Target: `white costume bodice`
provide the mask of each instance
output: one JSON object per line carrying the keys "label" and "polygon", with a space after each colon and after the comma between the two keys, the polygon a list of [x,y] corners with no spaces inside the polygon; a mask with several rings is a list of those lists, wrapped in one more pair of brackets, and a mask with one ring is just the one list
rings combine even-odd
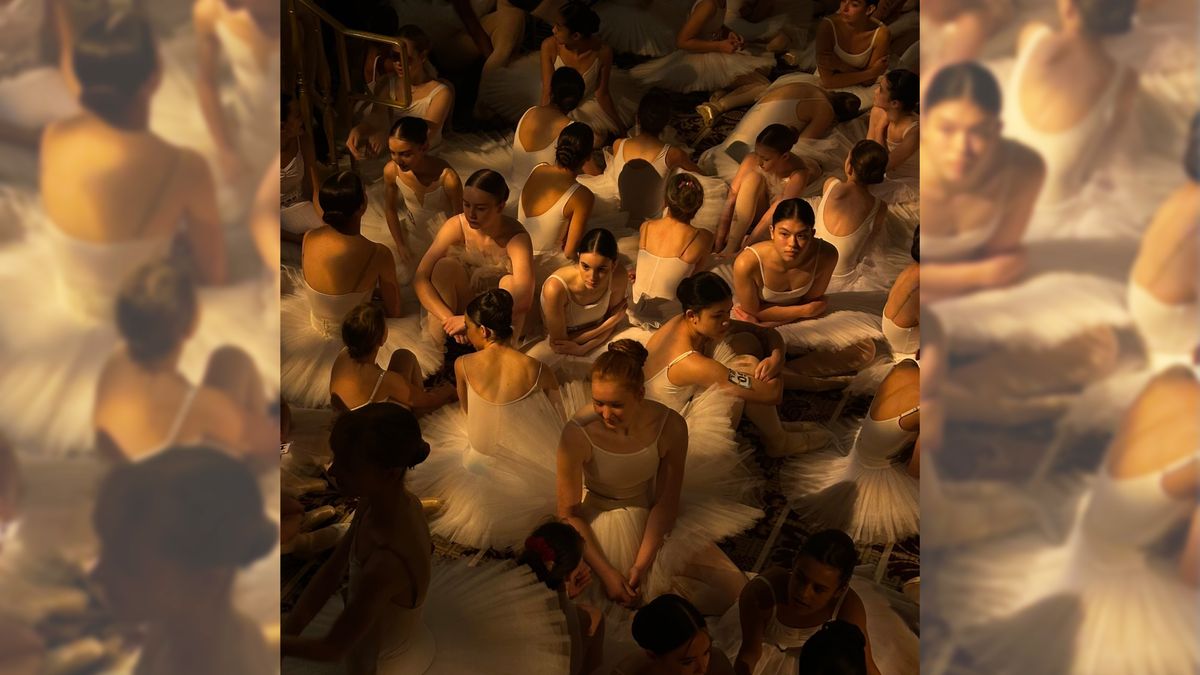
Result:
{"label": "white costume bodice", "polygon": [[[584,100],[591,98],[595,95],[599,80],[599,58],[596,58],[586,71],[577,71],[583,78],[585,85]],[[560,56],[556,55],[554,65],[555,69],[567,66]]]}
{"label": "white costume bodice", "polygon": [[836,235],[830,232],[824,222],[826,208],[830,191],[842,181],[836,179],[825,189],[815,214],[815,230],[818,237],[834,245],[838,252],[838,259],[833,274],[834,278],[843,278],[851,276],[857,268],[865,251],[865,244],[872,230],[875,218],[881,201],[877,198],[860,225],[848,235]]}
{"label": "white costume bodice", "polygon": [[[904,162],[892,170],[887,172],[887,176],[894,179],[899,178],[919,178],[919,152],[914,151]],[[915,130],[919,127],[919,121],[915,121],[902,133],[900,141],[887,140],[887,148],[890,153],[894,152],[907,135]]]}
{"label": "white costume bodice", "polygon": [[1140,285],[1131,281],[1128,288],[1128,308],[1144,345],[1152,369],[1160,370],[1173,364],[1190,365],[1195,351],[1200,344],[1200,305],[1195,301],[1183,304],[1168,304],[1161,301]]}
{"label": "white costume bodice", "polygon": [[545,408],[537,399],[541,391],[538,385],[541,370],[539,366],[539,373],[530,389],[517,399],[506,403],[494,403],[482,398],[467,381],[468,398],[467,431],[470,447],[473,452],[488,456],[495,456],[498,450],[511,435],[505,431],[512,429],[513,421],[522,419],[535,409],[540,416]]}
{"label": "white costume bodice", "polygon": [[[810,627],[798,628],[785,625],[777,617],[778,598],[772,606],[771,615],[764,628],[763,637],[764,644],[784,652],[793,652],[798,657],[798,650],[814,635],[823,628],[824,622]],[[831,618],[837,618],[846,594],[842,594],[832,612]],[[770,586],[769,582],[762,577],[755,577],[754,581],[758,580]],[[775,595],[774,588],[770,592]]]}
{"label": "white costume bodice", "polygon": [[[553,279],[561,284],[567,295],[566,316],[566,326],[569,332],[598,324],[606,318],[610,303],[612,290],[611,275],[609,281],[609,286],[598,300],[589,304],[580,304],[574,297],[565,281],[555,273],[546,280]],[[545,288],[543,284],[543,294]]]}
{"label": "white costume bodice", "polygon": [[520,139],[521,127],[530,111],[526,111],[518,122],[514,133],[512,162],[510,179],[510,183],[514,188],[514,192],[518,191],[535,167],[541,164],[554,164],[556,157],[557,141],[553,140],[544,148],[537,150],[529,150],[524,147]]}
{"label": "white costume bodice", "polygon": [[51,249],[55,277],[60,297],[66,305],[90,318],[107,322],[112,320],[114,301],[128,274],[152,262],[164,260],[168,257],[173,237],[170,235],[117,242],[91,242],[69,237],[48,220],[41,231],[45,236],[38,239]]}
{"label": "white costume bodice", "polygon": [[[657,300],[663,303],[677,307],[676,292],[680,282],[692,274],[696,264],[686,262],[678,257],[660,257],[640,248],[637,259],[635,279],[632,289],[632,300],[635,305]],[[670,317],[657,317],[664,321]]]}
{"label": "white costume bodice", "polygon": [[436,185],[427,191],[423,195],[419,195],[398,176],[395,181],[403,199],[405,208],[417,225],[424,225],[434,220],[444,219],[452,211],[450,202],[440,176],[436,181]]}
{"label": "white costume bodice", "polygon": [[[700,39],[715,40],[720,39],[720,36],[724,22],[724,12],[718,7],[714,13],[701,28],[698,36]],[[703,0],[697,0],[692,6],[689,12],[689,18],[696,8]]]}
{"label": "white costume bodice", "polygon": [[815,273],[819,257],[814,255],[813,265],[808,282],[798,288],[786,291],[779,291],[771,289],[767,286],[765,274],[760,254],[752,245],[746,249],[753,253],[758,262],[762,284],[760,291],[760,297],[762,301],[778,305],[789,305],[799,300],[810,290],[815,279]]}
{"label": "white costume bodice", "polygon": [[677,385],[671,382],[668,376],[670,368],[696,352],[689,350],[677,356],[665,367],[646,380],[645,385],[645,397],[663,404],[680,413],[695,395],[698,388],[696,385]]}
{"label": "white costume bodice", "polygon": [[314,290],[305,282],[304,287],[304,293],[308,300],[310,307],[310,318],[312,326],[319,334],[331,339],[335,337],[340,338],[341,327],[345,316],[352,309],[370,298],[373,288],[365,291],[340,294],[327,294]]}
{"label": "white costume bodice", "polygon": [[[627,162],[625,155],[625,150],[628,145],[628,138],[622,144],[621,149],[614,154],[611,166],[612,175],[614,182],[618,181]],[[650,163],[654,168],[661,178],[665,178],[668,172],[667,159],[667,155],[670,149],[670,145],[665,145]]]}
{"label": "white costume bodice", "polygon": [[1095,557],[1103,558],[1106,563],[1120,561],[1113,549],[1125,549],[1129,554],[1140,555],[1140,551],[1154,543],[1188,516],[1194,507],[1194,499],[1174,499],[1161,487],[1164,476],[1197,459],[1194,454],[1185,457],[1160,470],[1129,478],[1116,478],[1111,475],[1106,463],[1097,474],[1085,508],[1077,524],[1078,533],[1091,545],[1103,548],[1106,555]]}
{"label": "white costume bodice", "polygon": [[[648,506],[652,500],[654,484],[660,462],[658,442],[662,430],[652,443],[633,453],[616,453],[601,448],[594,443],[583,427],[596,418],[595,413],[590,412],[572,421],[583,430],[591,445],[591,459],[583,466],[583,478],[586,491],[585,504],[606,510],[628,506]],[[663,427],[668,418],[664,416]]]}
{"label": "white costume bodice", "polygon": [[918,432],[905,430],[900,425],[901,421],[909,415],[919,411],[919,406],[910,409],[898,415],[877,421],[868,414],[863,420],[860,431],[851,454],[861,466],[873,469],[882,469],[889,468],[893,457],[916,439]]}
{"label": "white costume bodice", "polygon": [[[426,120],[430,120],[429,112],[436,96],[441,92],[448,89],[446,84],[438,82],[437,86],[433,87],[428,93],[419,98],[415,98],[407,109],[402,112],[393,108],[388,108],[389,118],[393,122],[401,116],[410,116],[419,117]],[[382,80],[387,88],[389,98],[394,101],[399,100],[401,91],[399,78],[394,75],[390,75]],[[429,147],[434,148],[440,145],[442,141],[442,133],[439,129],[437,133],[431,134],[428,140]]]}
{"label": "white costume bodice", "polygon": [[849,53],[843,49],[838,41],[836,28],[832,19],[827,17],[825,20],[829,22],[833,31],[833,49],[838,58],[848,65],[858,69],[865,69],[870,63],[870,59],[874,49],[874,43],[877,38],[881,24],[873,31],[871,41],[865,51],[855,54]]}
{"label": "white costume bodice", "polygon": [[526,214],[524,204],[524,194],[519,201],[518,210],[518,218],[528,232],[532,241],[533,249],[535,254],[549,253],[561,250],[561,237],[566,220],[565,209],[571,197],[581,185],[576,182],[561,194],[557,201],[542,214],[535,216]]}
{"label": "white costume bodice", "polygon": [[889,317],[882,315],[882,331],[890,346],[894,358],[914,358],[920,346],[920,330],[919,325],[906,328],[900,327]]}

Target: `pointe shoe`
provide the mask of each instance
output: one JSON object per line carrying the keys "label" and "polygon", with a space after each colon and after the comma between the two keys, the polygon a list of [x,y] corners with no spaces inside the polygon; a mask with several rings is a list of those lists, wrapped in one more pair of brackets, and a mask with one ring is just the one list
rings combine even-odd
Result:
{"label": "pointe shoe", "polygon": [[701,119],[705,128],[711,128],[714,124],[723,114],[714,103],[709,102],[700,104],[695,108]]}

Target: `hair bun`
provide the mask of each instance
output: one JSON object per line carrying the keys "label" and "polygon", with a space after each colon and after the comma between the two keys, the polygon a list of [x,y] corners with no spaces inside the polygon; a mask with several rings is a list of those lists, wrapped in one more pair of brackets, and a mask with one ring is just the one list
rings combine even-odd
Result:
{"label": "hair bun", "polygon": [[612,342],[608,347],[608,351],[627,356],[631,358],[637,363],[639,368],[644,367],[645,363],[648,358],[648,351],[645,346],[635,340],[629,339],[622,339]]}

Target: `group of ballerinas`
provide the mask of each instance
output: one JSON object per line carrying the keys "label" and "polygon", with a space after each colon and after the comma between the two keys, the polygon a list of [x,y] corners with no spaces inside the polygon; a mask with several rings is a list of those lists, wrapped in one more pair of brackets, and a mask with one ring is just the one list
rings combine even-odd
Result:
{"label": "group of ballerinas", "polygon": [[[851,579],[859,548],[917,534],[918,420],[917,74],[893,68],[886,27],[871,18],[879,3],[847,0],[814,27],[817,72],[767,79],[778,51],[806,44],[776,38],[794,28],[781,2],[759,45],[729,29],[725,3],[701,0],[679,16],[674,47],[621,75],[604,40],[604,7],[569,3],[552,9],[553,35],[525,62],[485,74],[480,102],[516,124],[510,141],[500,144],[450,128],[455,90],[435,76],[435,17],[400,10],[399,51],[381,55],[373,92],[413,92],[405,110],[368,104],[351,123],[347,144],[357,168],[319,178],[298,105],[284,106],[281,167],[285,235],[302,244],[283,299],[281,388],[293,422],[285,489],[298,494],[333,483],[358,503],[353,524],[305,541],[306,552],[337,547],[285,622],[285,672],[304,672],[327,660],[353,672],[725,672],[792,673],[804,643],[832,618],[854,625],[863,672],[915,673],[917,639],[876,586]],[[793,569],[770,572],[751,584],[716,544],[753,526],[764,514],[747,503],[763,482],[734,433],[743,417],[754,426],[768,457],[785,461],[785,492],[817,531]],[[709,122],[728,109],[754,104],[724,142],[699,157],[672,139],[670,97],[649,88],[718,91],[700,114]],[[784,391],[846,389],[875,396],[866,419],[842,421],[836,431],[816,422],[781,422],[778,409]],[[535,574],[512,562],[431,564],[430,535],[473,549],[520,552]],[[642,637],[630,609],[658,607],[679,596],[673,627]],[[739,20],[766,10],[759,3],[742,3]],[[335,593],[348,570],[349,596]],[[712,636],[694,616],[712,616]],[[431,374],[451,381],[427,390]]]}
{"label": "group of ballerinas", "polygon": [[[1067,1],[1056,3],[948,3],[925,18],[946,24],[930,43],[922,110],[927,123],[920,151],[925,257],[924,401],[928,402],[922,545],[941,562],[929,572],[924,614],[934,645],[922,667],[930,672],[1172,673],[1194,671],[1200,664],[1195,637],[1197,438],[1194,410],[1198,345],[1196,252],[1200,92],[1194,79],[1196,13],[1167,3]],[[1016,30],[988,34],[977,30],[987,16],[1007,16]],[[1050,441],[1029,439],[1031,424],[1047,430]],[[1013,450],[1039,443],[1035,456]]]}
{"label": "group of ballerinas", "polygon": [[[7,592],[0,608],[4,623],[37,629],[27,665],[37,672],[60,667],[146,673],[225,672],[261,673],[274,666],[267,645],[278,630],[278,567],[275,560],[278,476],[273,470],[278,425],[278,335],[264,318],[276,315],[278,227],[272,188],[265,211],[246,187],[275,182],[273,119],[261,113],[276,106],[280,13],[272,2],[100,3],[18,0],[3,5],[4,54],[0,59],[0,146],[6,176],[0,202],[5,213],[0,272],[7,290],[0,304],[0,396],[13,412],[0,421],[0,432],[17,458],[3,482],[20,486],[14,511],[5,511],[0,576]],[[46,628],[46,617],[87,622],[97,606],[121,628],[68,641]],[[215,628],[230,651],[200,652]],[[139,633],[147,624],[157,627],[132,643],[108,638]],[[91,568],[103,601],[84,582]],[[268,244],[258,255],[253,242]]]}

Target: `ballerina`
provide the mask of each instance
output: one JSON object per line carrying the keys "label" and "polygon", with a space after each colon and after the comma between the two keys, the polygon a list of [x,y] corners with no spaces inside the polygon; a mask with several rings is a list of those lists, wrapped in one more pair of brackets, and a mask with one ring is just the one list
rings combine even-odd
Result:
{"label": "ballerina", "polygon": [[873,392],[882,379],[895,363],[908,359],[918,360],[922,346],[920,338],[920,225],[915,230],[910,252],[913,262],[899,273],[890,289],[880,317],[880,325],[883,341],[888,347],[887,355],[877,353],[876,362],[860,371],[848,386],[848,391],[855,393]]}
{"label": "ballerina", "polygon": [[[430,74],[428,60],[431,44],[429,37],[418,27],[411,25],[402,25],[396,37],[402,44],[405,60],[396,55],[392,57],[393,73],[377,81],[371,92],[376,96],[399,103],[402,90],[406,84],[411,90],[411,100],[403,110],[404,115],[424,118],[429,124],[428,138],[430,147],[435,148],[441,144],[444,129],[455,100],[454,90]],[[377,155],[386,149],[388,131],[392,126],[399,111],[387,106],[372,104],[365,112],[361,120],[350,130],[346,143],[347,150],[358,160]],[[405,61],[408,69],[404,70]]]}
{"label": "ballerina", "polygon": [[[1062,25],[1058,32],[1043,24],[1032,24],[1021,30],[1005,108],[1005,120],[1009,135],[1019,142],[1040,149],[1047,170],[1038,210],[1078,194],[1097,168],[1104,166],[1104,152],[1115,147],[1110,139],[1117,136],[1131,112],[1138,87],[1138,75],[1130,68],[1121,66],[1106,53],[1103,39],[1130,31],[1135,2],[1102,3],[1074,0],[1056,5]],[[1057,226],[1060,216],[1047,226]]]}
{"label": "ballerina", "polygon": [[[618,72],[613,69],[613,50],[597,35],[600,25],[599,17],[585,4],[578,2],[566,2],[554,20],[553,35],[542,41],[539,52],[493,73],[490,79],[480,84],[480,99],[505,119],[517,119],[531,104],[548,105],[551,99],[551,80],[555,70],[562,67],[572,67],[582,76],[586,85],[584,100],[569,114],[573,120],[584,123],[594,132],[596,145],[601,145],[606,134],[624,132],[626,119],[635,104],[622,93],[633,85],[622,80],[618,83]],[[540,90],[533,87],[535,82],[540,82]]]}
{"label": "ballerina", "polygon": [[556,257],[561,253],[567,260],[577,258],[579,244],[595,202],[592,191],[578,183],[577,179],[585,161],[591,156],[593,147],[593,134],[586,124],[575,122],[568,125],[560,132],[555,148],[554,164],[540,164],[530,173],[518,198],[518,217],[531,239],[535,255]]}
{"label": "ballerina", "polygon": [[386,226],[386,233],[380,226],[380,220],[374,212],[364,228],[364,237],[389,246],[397,266],[397,277],[406,282],[411,279],[413,269],[432,241],[434,229],[448,218],[462,213],[462,183],[458,174],[445,160],[429,154],[430,124],[420,117],[400,117],[391,127],[387,142],[391,160],[385,165],[383,175],[383,222]]}
{"label": "ballerina", "polygon": [[[433,542],[420,501],[406,486],[407,476],[429,456],[430,449],[412,412],[394,404],[374,403],[339,417],[329,439],[335,458],[331,470],[344,494],[359,499],[353,522],[334,553],[312,580],[284,622],[281,649],[285,673],[329,672],[313,661],[343,661],[346,672],[397,675],[417,673],[528,672],[560,675],[570,669],[570,645],[566,621],[554,595],[527,570],[501,561],[470,568],[463,560],[445,564],[432,561]],[[336,592],[349,571],[349,592],[344,605]]]}
{"label": "ballerina", "polygon": [[799,139],[799,133],[795,128],[773,123],[762,130],[757,137],[753,153],[745,157],[732,181],[726,203],[719,222],[714,249],[721,257],[732,258],[741,251],[746,237],[754,228],[771,222],[772,214],[781,201],[803,196],[812,184],[822,176],[822,168],[815,159],[795,155],[790,151]]}
{"label": "ballerina", "polygon": [[378,356],[385,365],[394,350],[402,346],[414,351],[425,372],[435,370],[442,360],[439,346],[421,335],[418,318],[399,319],[403,313],[393,257],[386,246],[372,242],[361,234],[361,220],[367,209],[366,194],[358,174],[346,171],[333,175],[322,185],[319,201],[326,226],[309,232],[304,239],[301,271],[295,276],[301,292],[283,297],[281,311],[281,378],[284,398],[305,407],[319,407],[329,404],[330,372],[342,346],[339,335],[346,313],[370,298],[378,286],[389,321],[388,341]]}
{"label": "ballerina", "polygon": [[915,189],[919,171],[919,115],[917,110],[919,99],[919,78],[914,72],[895,68],[877,81],[867,138],[887,147],[887,161],[886,174],[889,179],[903,181]]}
{"label": "ballerina", "polygon": [[682,313],[682,307],[676,298],[676,291],[682,281],[697,271],[707,269],[714,236],[709,230],[697,227],[691,223],[703,205],[704,192],[699,181],[692,174],[680,173],[668,179],[665,195],[666,210],[663,217],[647,221],[641,226],[634,279],[630,299],[629,315],[632,322],[650,329],[656,329],[671,318]]}
{"label": "ballerina", "polygon": [[[180,256],[180,264],[191,267],[201,284],[225,286],[201,289],[203,308],[200,324],[179,365],[191,381],[201,380],[212,349],[234,344],[253,356],[259,372],[270,378],[278,371],[278,347],[252,318],[264,315],[263,279],[228,285],[229,268],[211,174],[198,154],[172,146],[145,128],[159,70],[155,43],[145,20],[125,13],[96,24],[80,35],[75,63],[84,89],[82,114],[47,126],[42,146],[41,201],[18,215],[28,221],[25,241],[4,248],[3,278],[11,292],[4,309],[18,312],[28,320],[0,327],[0,344],[6,345],[0,367],[5,385],[0,397],[26,411],[3,425],[15,442],[55,455],[92,446],[90,417],[102,361],[96,355],[110,353],[118,340],[113,320],[115,297],[129,273],[147,263],[169,259],[177,236],[186,240],[190,255]],[[105,160],[79,161],[80,153]]]}
{"label": "ballerina", "polygon": [[867,84],[874,81],[886,71],[889,52],[890,34],[888,28],[872,17],[879,4],[879,0],[841,0],[837,14],[819,23],[816,38],[817,72],[822,86],[829,89],[842,88]]}
{"label": "ballerina", "polygon": [[737,605],[722,617],[714,633],[714,640],[734,662],[734,672],[740,675],[789,675],[797,671],[800,652],[804,645],[830,621],[843,621],[858,628],[864,640],[865,671],[873,675],[900,675],[917,671],[917,639],[887,605],[888,601],[868,582],[852,577],[858,556],[850,536],[838,530],[822,530],[810,536],[802,546],[791,570],[777,567],[764,572],[745,585]]}
{"label": "ballerina", "polygon": [[508,179],[514,193],[520,194],[526,180],[539,164],[555,164],[558,137],[572,121],[568,115],[580,104],[586,91],[583,77],[573,68],[564,66],[556,69],[552,75],[550,85],[551,93],[548,105],[534,106],[525,112],[517,122],[513,135],[512,162]]}
{"label": "ballerina", "polygon": [[452,384],[446,383],[427,391],[422,383],[423,377],[419,363],[413,353],[406,349],[397,349],[392,353],[386,370],[377,364],[380,349],[387,343],[388,325],[382,310],[373,304],[362,304],[350,310],[342,322],[341,335],[345,349],[339,353],[332,367],[330,381],[330,397],[334,408],[343,410],[360,408],[372,402],[391,401],[404,406],[419,415],[433,411],[454,400],[457,392]]}
{"label": "ballerina", "polygon": [[859,117],[862,112],[863,101],[857,94],[843,91],[827,91],[814,82],[800,80],[796,77],[784,76],[776,80],[741,119],[722,143],[704,152],[700,158],[700,168],[728,180],[733,179],[755,140],[762,130],[773,124],[781,124],[795,128],[799,133],[799,138],[790,151],[810,158],[831,169],[844,155],[841,144],[834,133],[838,126]]}
{"label": "ballerina", "polygon": [[[1049,538],[1039,530],[1027,531],[963,551],[939,568],[939,583],[949,585],[947,599],[936,611],[948,621],[963,628],[958,639],[959,661],[993,673],[1027,672],[1164,674],[1195,670],[1200,661],[1195,645],[1197,586],[1197,456],[1198,429],[1193,411],[1200,400],[1200,388],[1193,368],[1176,366],[1154,376],[1126,413],[1088,490],[1077,501],[1067,538]],[[1015,650],[1014,645],[1027,644],[1035,636],[1055,635],[1057,649]],[[1173,553],[1162,554],[1169,532],[1187,529],[1186,542]],[[1126,626],[1152,626],[1156,636],[1152,648]]]}
{"label": "ballerina", "polygon": [[469,177],[465,183],[463,197],[464,213],[445,222],[418,266],[413,283],[418,297],[427,314],[427,331],[440,341],[447,337],[463,344],[467,342],[465,317],[462,313],[470,299],[489,288],[498,287],[508,291],[514,299],[513,326],[519,341],[522,337],[526,316],[531,311],[535,285],[531,237],[520,222],[502,214],[510,193],[503,177],[495,171],[482,169]]}
{"label": "ballerina", "polygon": [[[590,594],[595,601],[615,612],[614,604],[632,609],[642,597],[653,597],[673,587],[683,587],[695,601],[725,609],[733,601],[744,577],[714,543],[749,527],[762,512],[741,504],[728,492],[727,481],[742,461],[732,453],[713,454],[713,448],[697,447],[689,454],[689,432],[683,417],[665,406],[644,397],[643,370],[647,350],[634,340],[619,340],[597,359],[591,373],[592,405],[579,411],[563,430],[558,452],[558,516],[578,530],[585,540],[585,559],[603,587]],[[696,446],[712,443],[698,439]]]}
{"label": "ballerina", "polygon": [[885,165],[890,161],[890,153],[874,140],[863,140],[856,144],[845,160],[846,181],[833,177],[826,180],[815,216],[815,236],[833,245],[838,251],[837,261],[830,283],[830,290],[839,291],[873,286],[884,287],[891,281],[889,271],[872,259],[872,269],[864,271],[864,261],[873,253],[885,258],[887,251],[878,251],[877,243],[884,237],[888,208],[885,202],[871,194],[870,187],[883,182]]}
{"label": "ballerina", "polygon": [[[919,385],[920,371],[915,361],[905,360],[894,366],[878,387],[867,415],[862,421],[848,456],[833,452],[812,456],[785,469],[785,489],[797,512],[809,522],[843,529],[861,544],[897,542],[919,532],[918,470],[920,454],[910,451],[918,438],[920,419]],[[904,462],[904,468],[897,465],[897,458]]]}
{"label": "ballerina", "polygon": [[[465,547],[503,550],[518,546],[529,530],[554,512],[553,456],[564,423],[558,381],[550,368],[511,347],[513,298],[504,289],[491,289],[473,299],[466,308],[467,334],[477,352],[460,357],[454,365],[459,397],[458,407],[446,407],[423,420],[424,433],[436,451],[432,459],[413,473],[412,486],[421,494],[440,498],[445,504],[431,523],[431,531]],[[509,423],[520,419],[519,427]]]}
{"label": "ballerina", "polygon": [[[227,182],[235,186],[249,178],[256,177],[275,149],[269,141],[274,137],[267,126],[278,100],[272,95],[279,90],[277,72],[279,68],[280,20],[278,5],[267,0],[238,0],[233,7],[224,0],[196,0],[193,9],[193,22],[197,45],[196,95],[208,129],[215,144],[216,158]],[[233,71],[236,96],[232,97],[233,117],[228,116],[220,94],[217,74],[221,54],[228,58]]]}
{"label": "ballerina", "polygon": [[800,199],[788,199],[780,203],[773,216],[770,241],[749,245],[734,262],[732,273],[737,300],[732,315],[740,321],[773,328],[794,353],[781,371],[784,388],[819,391],[843,386],[849,375],[870,361],[874,355],[873,338],[879,327],[862,315],[872,306],[870,300],[850,299],[825,294],[840,260],[837,247],[815,236],[815,215],[809,203]]}
{"label": "ballerina", "polygon": [[650,354],[647,362],[646,395],[677,411],[683,411],[690,402],[699,402],[701,390],[716,387],[732,396],[745,407],[726,411],[734,428],[743,411],[764,437],[767,454],[773,457],[784,456],[806,443],[816,448],[831,435],[809,423],[782,425],[776,408],[782,397],[783,383],[780,377],[785,359],[784,343],[776,330],[730,319],[734,296],[728,284],[713,272],[700,272],[681,281],[676,294],[684,312],[665,323],[646,343]]}
{"label": "ballerina", "polygon": [[542,286],[540,300],[543,321],[548,334],[546,339],[529,349],[528,354],[552,368],[564,373],[572,367],[582,365],[589,368],[600,347],[608,342],[626,317],[626,292],[629,284],[628,273],[621,263],[616,238],[607,230],[597,228],[587,231],[580,243],[577,262],[554,271]]}
{"label": "ballerina", "polygon": [[524,548],[517,562],[530,568],[542,583],[557,594],[559,605],[566,617],[571,639],[571,667],[568,675],[586,675],[597,670],[604,655],[604,618],[597,608],[587,604],[573,602],[591,582],[590,571],[584,561],[584,539],[570,524],[559,522],[548,522],[536,527],[524,543]]}
{"label": "ballerina", "polygon": [[236,348],[222,348],[211,354],[203,382],[195,385],[178,372],[178,359],[197,322],[198,307],[195,289],[185,275],[162,262],[136,270],[117,298],[116,322],[124,343],[107,359],[99,379],[92,418],[99,452],[116,461],[138,461],[172,445],[209,441],[255,464],[273,461],[278,422],[269,415],[261,381],[251,357]]}
{"label": "ballerina", "polygon": [[611,671],[611,675],[663,675],[669,673],[686,673],[690,675],[735,675],[732,666],[722,652],[714,646],[703,616],[694,605],[678,595],[666,594],[657,597],[638,610],[632,623],[633,639],[644,652],[626,657]]}
{"label": "ballerina", "polygon": [[235,606],[235,579],[239,569],[268,554],[278,540],[278,529],[263,511],[263,494],[248,469],[240,462],[219,451],[203,446],[174,446],[144,460],[119,466],[103,480],[97,496],[93,519],[101,548],[91,577],[103,590],[108,605],[121,624],[148,629],[134,666],[113,668],[118,672],[134,672],[148,675],[222,673],[245,675],[275,671],[279,659],[268,647],[262,629]]}
{"label": "ballerina", "polygon": [[280,132],[280,154],[278,183],[280,216],[283,239],[298,244],[306,232],[321,226],[320,214],[316,210],[313,197],[320,190],[320,176],[324,168],[318,163],[312,138],[306,131],[299,100],[286,93],[281,93],[281,108],[283,115]]}

